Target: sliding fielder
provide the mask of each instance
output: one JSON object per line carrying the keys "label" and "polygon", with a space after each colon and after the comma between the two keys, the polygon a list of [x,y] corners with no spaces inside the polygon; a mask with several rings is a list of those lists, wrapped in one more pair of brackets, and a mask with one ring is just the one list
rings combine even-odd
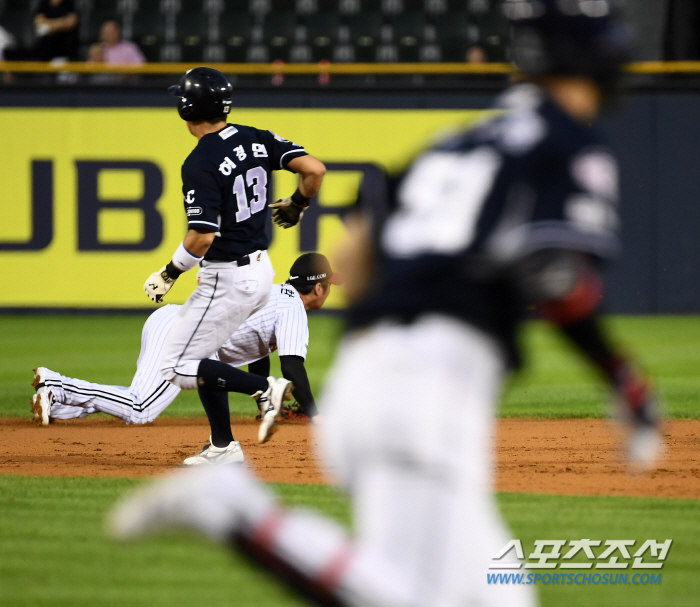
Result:
{"label": "sliding fielder", "polygon": [[[313,419],[318,414],[304,364],[309,341],[307,311],[321,309],[330,292],[330,284],[340,284],[339,276],[333,273],[327,259],[319,253],[308,253],[299,257],[292,266],[288,283],[273,285],[270,301],[264,308],[247,319],[217,353],[217,359],[234,367],[247,365],[250,372],[263,377],[269,376],[270,368],[269,354],[276,350],[279,354],[283,377],[295,385],[294,395],[302,411]],[[143,424],[154,421],[174,400],[181,390],[164,379],[157,369],[167,335],[181,307],[177,305],[167,305],[151,314],[144,325],[136,373],[129,387],[98,384],[65,376],[41,366],[35,372],[35,384],[45,391],[48,406],[42,408],[36,407],[39,394],[32,395],[31,401],[36,421],[43,424],[42,412],[46,411],[49,419],[67,419],[82,418],[99,411],[119,418],[130,424]]]}

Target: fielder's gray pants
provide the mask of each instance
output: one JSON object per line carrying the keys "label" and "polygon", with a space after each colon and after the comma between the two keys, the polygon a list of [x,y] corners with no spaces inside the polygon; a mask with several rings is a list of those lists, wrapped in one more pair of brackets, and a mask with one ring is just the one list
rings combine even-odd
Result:
{"label": "fielder's gray pants", "polygon": [[257,251],[250,255],[250,263],[239,268],[235,262],[204,262],[199,274],[198,286],[182,308],[167,337],[160,365],[161,372],[164,378],[182,389],[197,389],[197,372],[200,361],[209,358],[216,353],[247,318],[265,306],[269,299],[274,273],[267,251]]}

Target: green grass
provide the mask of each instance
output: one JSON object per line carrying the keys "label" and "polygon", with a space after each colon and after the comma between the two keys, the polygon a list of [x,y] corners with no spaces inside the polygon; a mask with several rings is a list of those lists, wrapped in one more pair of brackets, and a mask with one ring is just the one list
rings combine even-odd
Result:
{"label": "green grass", "polygon": [[[67,375],[107,384],[128,385],[134,373],[144,316],[0,316],[0,416],[29,416],[28,399],[31,393],[31,369],[38,365],[46,366]],[[541,323],[530,323],[523,332],[529,366],[510,381],[504,394],[500,415],[512,417],[597,417],[605,414],[608,398],[598,379],[554,332]],[[613,317],[609,321],[619,341],[637,357],[645,370],[655,378],[666,403],[669,414],[674,417],[700,418],[700,317],[681,317]],[[307,367],[313,391],[319,393],[341,333],[341,321],[328,316],[310,315],[310,343]],[[185,392],[164,412],[165,416],[185,417],[200,416],[203,412],[195,393]],[[250,416],[255,412],[250,398],[231,395],[232,415]],[[277,356],[272,355],[273,371],[279,372]]]}
{"label": "green grass", "polygon": [[[606,390],[596,374],[562,338],[558,333],[543,323],[528,323],[523,334],[527,367],[511,379],[504,394],[500,415],[511,417],[600,417],[607,414],[610,402]],[[612,317],[607,320],[611,333],[624,350],[632,354],[643,370],[654,378],[668,414],[672,417],[685,418],[700,418],[700,316],[637,316],[633,317]]]}
{"label": "green grass", "polygon": [[[500,494],[499,500],[502,511],[511,528],[512,536],[522,540],[526,558],[536,539],[635,539],[637,550],[647,538],[662,541],[669,539],[675,540],[662,569],[662,583],[657,586],[596,586],[556,585],[538,586],[543,607],[565,605],[569,607],[587,607],[607,605],[618,607],[637,607],[668,606],[681,607],[698,605],[700,598],[700,578],[697,574],[700,563],[700,500],[617,497],[581,497],[523,494]],[[649,573],[649,571],[627,570],[630,578],[633,573]]]}
{"label": "green grass", "polygon": [[[0,416],[30,416],[28,400],[31,395],[32,367],[45,366],[65,375],[108,385],[129,385],[136,370],[136,361],[139,353],[141,332],[146,317],[138,315],[91,316],[0,316]],[[340,322],[329,316],[310,316],[310,340],[313,345],[309,350],[306,366],[312,388],[318,394],[333,354],[340,332]],[[195,391],[183,391],[171,406],[162,414],[166,417],[186,417],[203,416],[204,412]],[[232,416],[253,416],[256,412],[255,402],[247,397],[233,393],[230,397]],[[271,356],[273,374],[280,374],[278,356]]]}
{"label": "green grass", "polygon": [[[53,478],[0,476],[0,606],[183,606],[289,606],[302,604],[262,573],[220,547],[189,535],[177,535],[120,546],[106,538],[101,528],[104,515],[118,495],[140,482],[128,479],[84,478]],[[675,540],[664,567],[661,586],[539,586],[543,607],[616,605],[622,607],[695,606],[700,596],[700,579],[697,575],[700,546],[700,501],[647,498],[601,497],[571,497],[519,494],[501,494],[498,501],[515,537],[521,539],[527,556],[535,539],[636,539],[639,546],[644,539]],[[276,484],[275,488],[287,504],[312,506],[346,524],[350,519],[347,500],[330,487]]]}
{"label": "green grass", "polygon": [[[120,494],[138,482],[130,479],[78,478],[47,478],[0,476],[0,606],[162,606],[183,605],[290,606],[303,604],[240,558],[192,536],[172,536],[131,545],[120,545],[109,541],[100,530],[105,512]],[[624,607],[691,606],[700,601],[700,501],[617,497],[571,497],[504,493],[498,497],[505,518],[529,554],[535,539],[670,539],[674,540],[660,586],[539,586],[543,607],[612,605]],[[43,365],[69,375],[103,383],[128,385],[135,369],[143,316],[0,316],[0,416],[27,416],[32,366]],[[595,417],[605,414],[606,395],[597,378],[553,332],[540,323],[530,323],[524,333],[530,363],[527,370],[511,379],[503,395],[502,416],[566,417]],[[700,418],[700,319],[696,317],[617,317],[609,320],[616,335],[655,379],[673,417]],[[326,316],[312,316],[308,368],[313,391],[319,393],[340,336],[340,321]],[[347,501],[331,488],[319,486],[279,485],[274,487],[288,504],[313,506],[347,525],[350,519]],[[183,393],[164,414],[182,417],[203,415],[195,393]],[[231,398],[233,415],[253,415],[251,399],[235,396]],[[273,355],[273,369],[279,368]]]}
{"label": "green grass", "polygon": [[[135,485],[135,481],[126,479],[14,477],[0,475],[0,606],[122,606],[249,605],[270,606],[303,604],[238,557],[195,537],[172,537],[131,545],[120,545],[109,540],[102,531],[103,515],[123,491]],[[308,501],[318,497],[311,491],[304,496]]]}

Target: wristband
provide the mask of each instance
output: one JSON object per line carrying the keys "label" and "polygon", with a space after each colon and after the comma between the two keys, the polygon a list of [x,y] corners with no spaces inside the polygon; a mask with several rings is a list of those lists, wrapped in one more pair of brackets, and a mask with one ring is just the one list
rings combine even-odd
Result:
{"label": "wristband", "polygon": [[302,194],[298,188],[292,195],[291,198],[292,202],[301,207],[305,209],[309,206],[311,199],[306,197]]}
{"label": "wristband", "polygon": [[181,243],[173,255],[171,263],[181,273],[188,271],[197,265],[202,258],[193,255],[185,248],[184,243]]}
{"label": "wristband", "polygon": [[165,275],[172,280],[176,280],[183,272],[173,265],[172,261],[165,266],[164,271]]}

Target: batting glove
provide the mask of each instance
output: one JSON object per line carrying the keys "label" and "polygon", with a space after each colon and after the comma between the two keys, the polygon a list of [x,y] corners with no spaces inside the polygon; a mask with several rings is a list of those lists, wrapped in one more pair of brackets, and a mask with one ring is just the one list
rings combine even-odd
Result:
{"label": "batting glove", "polygon": [[147,280],[144,285],[144,289],[149,298],[153,301],[158,303],[162,302],[163,298],[172,287],[176,279],[181,273],[170,263],[158,271],[153,273]]}
{"label": "batting glove", "polygon": [[309,206],[310,199],[302,195],[297,189],[291,197],[279,200],[269,206],[276,209],[273,218],[274,223],[286,229],[296,225],[300,222],[304,212]]}

